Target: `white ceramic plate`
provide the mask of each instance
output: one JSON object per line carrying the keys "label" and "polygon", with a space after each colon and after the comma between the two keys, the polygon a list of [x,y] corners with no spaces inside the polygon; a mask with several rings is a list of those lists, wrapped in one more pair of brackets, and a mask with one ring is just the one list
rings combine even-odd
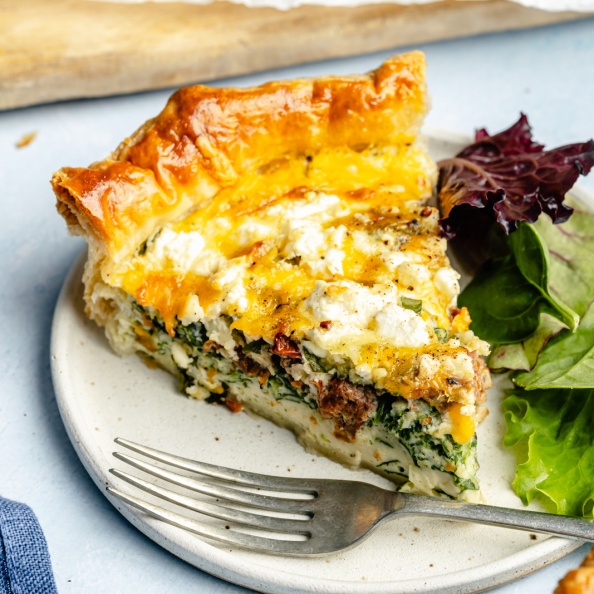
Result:
{"label": "white ceramic plate", "polygon": [[[109,483],[128,493],[133,489],[108,472],[110,467],[125,466],[112,457],[114,438],[119,436],[194,459],[264,473],[293,476],[361,479],[383,486],[387,482],[368,471],[352,471],[326,459],[306,453],[289,432],[263,420],[183,397],[174,378],[162,371],[149,369],[137,357],[121,358],[112,352],[101,330],[84,317],[82,299],[82,258],[73,268],[64,286],[55,311],[51,343],[52,371],[58,404],[68,434],[82,462],[99,488],[131,523],[160,545],[199,568],[221,578],[259,591],[284,594],[309,592],[341,594],[435,592],[470,592],[496,586],[520,577],[575,550],[581,543],[504,529],[418,518],[401,519],[384,524],[368,539],[351,551],[318,558],[291,558],[252,553],[208,543],[188,533],[148,517],[112,498],[103,487]],[[488,503],[511,507],[523,507],[509,486],[515,469],[513,454],[500,445],[505,425],[500,410],[501,389],[494,388],[489,395],[490,416],[479,428],[480,481]],[[467,136],[432,130],[427,133],[431,155],[437,159],[452,155],[470,140]],[[573,193],[584,201],[594,204],[591,197],[579,189]]]}

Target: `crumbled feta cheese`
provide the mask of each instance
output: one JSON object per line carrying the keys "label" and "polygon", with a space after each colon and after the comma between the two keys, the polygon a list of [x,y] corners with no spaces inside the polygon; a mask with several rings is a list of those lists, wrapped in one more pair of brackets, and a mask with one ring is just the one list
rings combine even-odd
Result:
{"label": "crumbled feta cheese", "polygon": [[198,295],[193,294],[188,297],[181,313],[180,322],[184,325],[188,325],[200,321],[205,315],[203,308],[201,307]]}
{"label": "crumbled feta cheese", "polygon": [[422,354],[419,358],[418,363],[418,373],[417,378],[420,383],[429,383],[434,377],[438,375],[455,380],[461,384],[469,387],[458,390],[457,397],[458,401],[463,403],[468,404],[474,401],[474,395],[471,387],[474,376],[474,371],[472,358],[467,354],[463,352],[459,352],[454,355],[444,356],[426,354]]}
{"label": "crumbled feta cheese", "polygon": [[183,369],[187,369],[192,361],[191,357],[187,354],[184,348],[177,342],[173,341],[171,344],[171,354],[174,361],[177,366]]}
{"label": "crumbled feta cheese", "polygon": [[[247,262],[245,258],[228,261],[212,278],[211,283],[214,288],[219,290],[224,294],[219,302],[227,304],[225,309],[235,308],[238,312],[243,312],[248,308],[249,304],[246,291],[243,280],[246,270]],[[209,310],[209,315],[214,315],[214,310]]]}
{"label": "crumbled feta cheese", "polygon": [[274,236],[277,231],[274,227],[253,219],[247,219],[244,223],[240,224],[234,232],[234,236],[235,240],[240,247],[248,246],[268,238]]}
{"label": "crumbled feta cheese", "polygon": [[405,263],[410,261],[410,254],[404,251],[388,250],[386,253],[382,254],[382,260],[390,270],[394,271],[400,266]]}
{"label": "crumbled feta cheese", "polygon": [[[477,337],[472,331],[469,330],[465,332],[458,335],[459,340],[458,343],[463,345],[470,351],[476,351],[478,355],[484,356],[488,356],[490,353],[490,345],[486,342]],[[450,339],[450,343],[453,339]]]}
{"label": "crumbled feta cheese", "polygon": [[404,308],[391,301],[375,315],[376,328],[378,336],[387,340],[391,343],[398,346],[419,347],[429,342],[429,335],[425,323],[421,317],[409,309]]}
{"label": "crumbled feta cheese", "polygon": [[281,253],[288,258],[299,257],[302,264],[308,267],[312,273],[317,274],[329,273],[330,275],[343,274],[343,261],[346,255],[342,249],[347,230],[342,224],[337,227],[324,228],[318,221],[304,220],[290,220],[285,223],[284,229],[287,235],[287,241]]}
{"label": "crumbled feta cheese", "polygon": [[205,241],[202,235],[198,232],[175,233],[170,228],[163,228],[149,248],[154,258],[159,261],[168,260],[175,266],[182,270],[190,268],[193,261],[202,253],[205,246]]}
{"label": "crumbled feta cheese", "polygon": [[449,303],[455,305],[455,301],[460,290],[458,280],[461,276],[450,267],[442,267],[434,274],[433,281],[436,289],[444,295],[448,299]]}
{"label": "crumbled feta cheese", "polygon": [[227,353],[229,358],[236,360],[238,355],[235,352],[236,343],[232,335],[232,331],[223,318],[219,317],[213,317],[215,318],[204,320],[204,324],[208,338],[223,347]]}
{"label": "crumbled feta cheese", "polygon": [[288,221],[285,227],[287,235],[287,243],[283,250],[283,254],[290,258],[298,256],[307,261],[313,260],[318,258],[320,252],[326,248],[321,226],[302,221]]}
{"label": "crumbled feta cheese", "polygon": [[355,366],[355,372],[363,381],[367,382],[371,382],[372,378],[372,371],[371,366],[367,363],[363,363]]}
{"label": "crumbled feta cheese", "polygon": [[377,382],[383,379],[388,376],[388,371],[386,368],[382,367],[378,367],[372,370],[372,376],[374,381]]}
{"label": "crumbled feta cheese", "polygon": [[337,249],[330,249],[327,253],[325,259],[325,266],[331,274],[343,275],[343,262],[345,255],[344,251]]}
{"label": "crumbled feta cheese", "polygon": [[321,280],[316,282],[314,289],[305,303],[306,307],[318,321],[331,320],[334,326],[326,333],[332,332],[336,326],[349,324],[349,326],[363,328],[367,327],[371,318],[381,307],[384,303],[381,295],[376,294],[366,287],[351,281],[341,281],[330,283]]}
{"label": "crumbled feta cheese", "polygon": [[307,192],[303,199],[293,200],[288,204],[284,203],[273,206],[267,210],[267,217],[278,218],[277,220],[287,220],[311,218],[316,214],[321,221],[327,221],[335,218],[341,208],[340,199],[338,196],[321,193]]}
{"label": "crumbled feta cheese", "polygon": [[376,255],[380,244],[370,236],[371,235],[367,232],[359,230],[355,230],[351,232],[351,236],[354,248],[358,251],[370,256]]}
{"label": "crumbled feta cheese", "polygon": [[349,281],[339,281],[331,283],[317,281],[313,291],[305,302],[305,307],[317,321],[332,320],[332,328],[325,330],[316,329],[310,332],[309,339],[318,346],[329,351],[336,349],[350,353],[359,346],[373,342],[380,338],[395,346],[419,347],[430,342],[429,333],[423,319],[417,314],[400,306],[398,290],[392,285],[377,286],[372,288]]}
{"label": "crumbled feta cheese", "polygon": [[397,271],[399,282],[403,287],[411,286],[415,288],[426,287],[431,282],[431,275],[426,266],[409,262],[406,262],[398,266]]}
{"label": "crumbled feta cheese", "polygon": [[433,356],[428,354],[422,354],[418,360],[418,377],[426,380],[433,377],[439,373],[440,367],[440,362],[439,358]]}
{"label": "crumbled feta cheese", "polygon": [[147,252],[146,257],[155,264],[161,266],[165,263],[176,271],[185,272],[192,272],[205,276],[216,272],[225,259],[222,253],[211,249],[205,249],[206,242],[201,233],[194,231],[177,233],[165,226],[149,246]]}

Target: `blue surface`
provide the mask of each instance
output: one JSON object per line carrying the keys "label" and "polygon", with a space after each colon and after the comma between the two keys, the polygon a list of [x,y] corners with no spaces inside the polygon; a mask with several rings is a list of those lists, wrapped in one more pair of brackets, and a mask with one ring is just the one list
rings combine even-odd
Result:
{"label": "blue surface", "polygon": [[[141,592],[146,593],[190,592],[235,593],[248,591],[200,572],[154,544],[125,521],[96,488],[81,465],[65,433],[57,410],[49,369],[50,324],[55,303],[66,273],[83,243],[68,236],[62,220],[56,214],[48,181],[53,171],[64,165],[82,166],[104,157],[129,133],[160,110],[170,92],[163,91],[106,99],[69,102],[0,113],[0,314],[4,338],[0,345],[0,495],[28,504],[34,510],[44,530],[52,558],[57,585],[61,593]],[[594,136],[594,18],[578,22],[527,31],[491,35],[419,46],[427,55],[433,107],[427,124],[469,132],[480,126],[496,132],[513,123],[521,110],[528,114],[537,139],[549,146],[585,140]],[[294,67],[217,83],[247,85],[282,77],[367,71],[392,52]],[[496,590],[500,594],[553,591],[560,576],[580,563],[587,549],[583,547],[570,556],[522,580]],[[29,146],[18,150],[14,145],[24,134],[34,131],[39,135]],[[594,174],[580,182],[594,192]]]}

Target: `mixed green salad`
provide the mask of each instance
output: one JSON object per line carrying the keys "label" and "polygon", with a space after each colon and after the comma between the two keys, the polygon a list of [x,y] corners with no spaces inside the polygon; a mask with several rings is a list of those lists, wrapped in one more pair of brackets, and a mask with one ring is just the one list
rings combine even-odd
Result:
{"label": "mixed green salad", "polygon": [[441,161],[438,194],[443,217],[440,225],[455,252],[462,257],[475,276],[459,297],[459,306],[467,306],[472,316],[471,330],[493,346],[488,366],[495,372],[508,372],[515,387],[507,391],[503,406],[506,425],[504,444],[515,449],[519,460],[512,487],[526,505],[536,497],[557,513],[594,518],[594,205],[584,205],[568,194],[580,174],[586,175],[594,165],[594,141],[578,143],[547,151],[533,140],[527,118],[523,115],[511,128],[492,137],[484,130],[477,131],[476,142],[451,159]]}

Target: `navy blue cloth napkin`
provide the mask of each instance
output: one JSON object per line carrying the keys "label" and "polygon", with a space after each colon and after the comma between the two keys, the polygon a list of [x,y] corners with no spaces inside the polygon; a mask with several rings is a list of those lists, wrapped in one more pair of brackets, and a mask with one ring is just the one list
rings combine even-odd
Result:
{"label": "navy blue cloth napkin", "polygon": [[47,545],[44,535],[35,515],[28,506],[0,497],[0,594],[57,594]]}

